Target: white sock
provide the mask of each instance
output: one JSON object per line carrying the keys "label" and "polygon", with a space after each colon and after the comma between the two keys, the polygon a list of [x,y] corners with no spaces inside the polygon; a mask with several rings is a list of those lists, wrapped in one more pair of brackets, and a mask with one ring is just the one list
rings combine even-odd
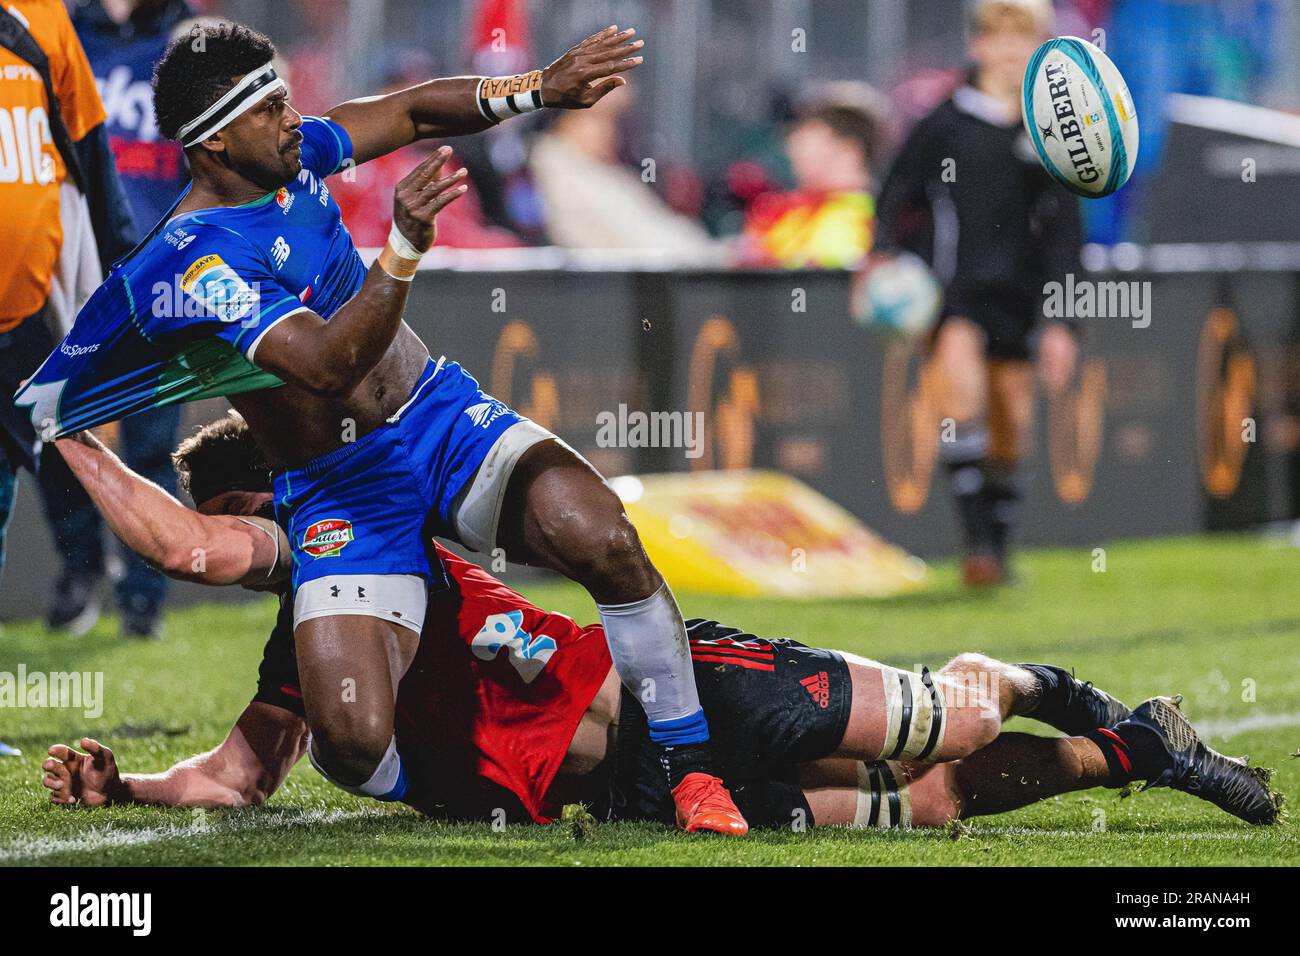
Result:
{"label": "white sock", "polygon": [[314,751],[314,740],[309,735],[308,748],[309,761],[325,779],[341,789],[359,796],[369,796],[382,801],[399,801],[406,795],[407,785],[403,764],[396,747],[395,736],[391,740],[383,757],[371,777],[360,785],[343,784],[329,775],[321,766]]}
{"label": "white sock", "polygon": [[613,662],[622,683],[641,703],[651,723],[677,720],[697,714],[701,710],[685,626],[671,591],[666,582],[650,596],[640,601],[622,605],[597,605]]}

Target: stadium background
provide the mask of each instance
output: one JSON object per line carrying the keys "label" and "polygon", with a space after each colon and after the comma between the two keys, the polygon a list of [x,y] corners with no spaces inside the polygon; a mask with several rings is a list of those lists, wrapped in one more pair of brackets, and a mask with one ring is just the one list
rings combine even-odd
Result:
{"label": "stadium background", "polygon": [[[1101,23],[1108,51],[1129,78],[1144,126],[1138,177],[1116,199],[1089,204],[1087,264],[1096,279],[1152,283],[1152,322],[1140,329],[1123,317],[1086,322],[1082,374],[1066,399],[1040,406],[1021,535],[1026,544],[1090,546],[1114,539],[1248,527],[1300,518],[1300,375],[1300,227],[1285,202],[1300,182],[1300,8],[1281,1],[1058,3],[1058,32],[1092,37]],[[927,442],[917,348],[857,326],[850,317],[851,271],[788,271],[741,261],[724,246],[658,250],[556,248],[527,177],[526,158],[539,123],[525,119],[456,146],[474,176],[476,218],[445,234],[417,280],[408,320],[433,347],[465,363],[489,390],[551,427],[609,474],[755,466],[791,473],[852,512],[879,534],[924,557],[949,556],[957,543],[951,508]],[[891,147],[915,119],[952,89],[964,46],[962,0],[655,0],[507,2],[496,0],[352,0],[270,3],[253,0],[210,0],[195,10],[239,19],[265,30],[281,45],[298,109],[316,113],[343,99],[423,76],[511,70],[544,63],[585,34],[608,23],[637,24],[650,46],[635,83],[636,105],[620,125],[620,157],[673,212],[723,239],[740,231],[754,189],[789,183],[780,132],[800,102],[829,80],[866,80],[885,94]],[[0,599],[0,620],[39,615],[57,565],[29,486],[10,530],[14,551]],[[598,447],[597,414],[630,408],[704,411],[705,454],[692,460],[679,449]],[[384,198],[415,158],[413,153],[340,190],[359,244],[366,244],[364,191]],[[173,601],[240,598],[178,585]],[[221,414],[222,402],[188,407],[187,425]],[[1258,157],[1258,181],[1241,189],[1240,156]],[[1256,424],[1256,441],[1231,441],[1245,418]],[[1177,44],[1195,56],[1168,57]]]}

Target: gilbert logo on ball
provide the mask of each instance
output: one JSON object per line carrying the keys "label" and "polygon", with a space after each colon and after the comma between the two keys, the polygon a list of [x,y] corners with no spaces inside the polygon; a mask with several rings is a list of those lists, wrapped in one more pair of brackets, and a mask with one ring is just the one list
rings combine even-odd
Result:
{"label": "gilbert logo on ball", "polygon": [[1095,45],[1075,37],[1057,37],[1041,45],[1029,60],[1023,85],[1022,114],[1027,133],[1042,164],[1065,188],[1090,199],[1111,195],[1129,179],[1139,148],[1138,118],[1128,86],[1111,60]]}
{"label": "gilbert logo on ball", "polygon": [[342,519],[327,519],[316,523],[307,528],[303,536],[302,550],[316,558],[338,555],[346,544],[354,539],[351,521]]}

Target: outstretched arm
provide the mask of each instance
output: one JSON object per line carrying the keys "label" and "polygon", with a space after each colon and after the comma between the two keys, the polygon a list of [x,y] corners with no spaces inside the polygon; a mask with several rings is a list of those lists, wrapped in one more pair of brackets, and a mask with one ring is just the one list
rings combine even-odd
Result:
{"label": "outstretched arm", "polygon": [[250,703],[222,743],[211,751],[191,757],[158,774],[120,774],[112,750],[89,737],[80,740],[84,753],[61,744],[49,747],[49,758],[42,764],[44,785],[49,791],[52,804],[98,806],[120,803],[150,804],[167,806],[240,807],[261,805],[275,792],[307,749],[307,726],[305,720],[290,711],[256,700]]}
{"label": "outstretched arm", "polygon": [[[329,111],[328,117],[344,127],[352,140],[354,161],[359,164],[403,147],[417,140],[471,134],[495,125],[498,119],[480,105],[480,85],[485,78],[466,76],[432,80],[391,94],[367,97],[347,102]],[[536,75],[526,74],[520,78],[521,86],[538,85],[542,104],[547,108],[586,109],[626,81],[620,74],[638,66],[643,58],[635,54],[643,47],[643,41],[633,39],[636,30],[611,27],[582,41]]]}
{"label": "outstretched arm", "polygon": [[272,583],[288,573],[288,549],[276,524],[263,519],[202,515],[186,507],[166,491],[128,468],[117,456],[87,431],[54,443],[114,533],[143,560],[170,577],[212,585],[260,585]]}

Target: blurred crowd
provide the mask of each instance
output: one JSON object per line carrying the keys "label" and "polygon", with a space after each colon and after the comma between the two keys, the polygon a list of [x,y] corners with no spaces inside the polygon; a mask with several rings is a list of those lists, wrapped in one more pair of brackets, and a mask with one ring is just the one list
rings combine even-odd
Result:
{"label": "blurred crowd", "polygon": [[[671,249],[690,255],[710,248],[738,264],[796,268],[853,266],[870,248],[874,190],[912,124],[947,98],[969,76],[968,62],[939,62],[915,52],[904,56],[878,92],[850,76],[841,81],[770,80],[738,110],[717,109],[716,125],[729,139],[720,156],[683,156],[655,148],[638,129],[637,83],[585,114],[540,115],[505,124],[486,135],[455,143],[459,158],[470,169],[473,192],[441,226],[440,244],[468,249],[546,244],[607,249]],[[1274,73],[1278,0],[1057,0],[1057,33],[1114,38],[1108,48],[1131,83],[1140,110],[1172,91],[1256,100]],[[438,74],[509,72],[545,62],[562,51],[531,49],[518,64],[521,53],[493,54],[488,45],[496,27],[528,35],[527,17],[539,4],[485,0],[474,8],[462,62],[437,62],[424,50],[392,45],[382,52],[382,87],[397,88]],[[341,4],[314,3],[313,37],[281,38],[299,108],[323,111],[340,96],[329,86],[339,67],[329,54],[344,42],[349,25]],[[401,154],[367,168],[338,191],[347,219],[359,245],[381,245],[387,233],[390,188],[419,157]],[[1137,203],[1161,156],[1163,123],[1153,108],[1143,114],[1143,148],[1134,188],[1113,200],[1088,205],[1088,238],[1105,242],[1140,238]]]}
{"label": "blurred crowd", "polygon": [[[714,254],[735,264],[797,268],[835,268],[855,265],[871,247],[874,191],[912,123],[946,99],[965,81],[970,65],[926,57],[923,43],[903,55],[879,92],[854,79],[832,82],[796,78],[769,81],[746,97],[744,110],[719,108],[707,121],[730,140],[719,159],[676,155],[656,149],[638,134],[637,82],[587,113],[538,114],[503,124],[487,134],[455,142],[457,161],[470,169],[471,193],[448,211],[440,225],[439,245],[471,249],[541,245]],[[1057,31],[1096,39],[1098,30],[1120,37],[1142,36],[1143,43],[1112,43],[1110,51],[1129,79],[1140,108],[1173,91],[1252,99],[1272,77],[1279,0],[1056,0]],[[459,7],[469,12],[459,62],[439,62],[422,46],[406,46],[391,22],[375,33],[381,44],[372,57],[375,89],[398,89],[436,75],[513,72],[541,64],[563,51],[537,48],[529,20],[542,6],[525,0],[477,0]],[[285,16],[266,26],[280,46],[296,107],[304,112],[321,112],[353,92],[342,51],[357,38],[347,2],[289,0]],[[432,144],[428,142],[363,167],[335,190],[358,246],[382,246],[390,224],[392,187]],[[1151,112],[1143,112],[1143,148],[1135,187],[1110,202],[1089,204],[1088,238],[1109,242],[1136,238],[1142,182],[1160,162],[1162,124]],[[195,14],[240,16],[251,6],[238,0],[146,0],[145,6],[187,5]],[[504,34],[519,40],[498,51],[493,39]],[[96,5],[100,0],[68,0],[71,7]],[[390,8],[393,16],[427,8]]]}

